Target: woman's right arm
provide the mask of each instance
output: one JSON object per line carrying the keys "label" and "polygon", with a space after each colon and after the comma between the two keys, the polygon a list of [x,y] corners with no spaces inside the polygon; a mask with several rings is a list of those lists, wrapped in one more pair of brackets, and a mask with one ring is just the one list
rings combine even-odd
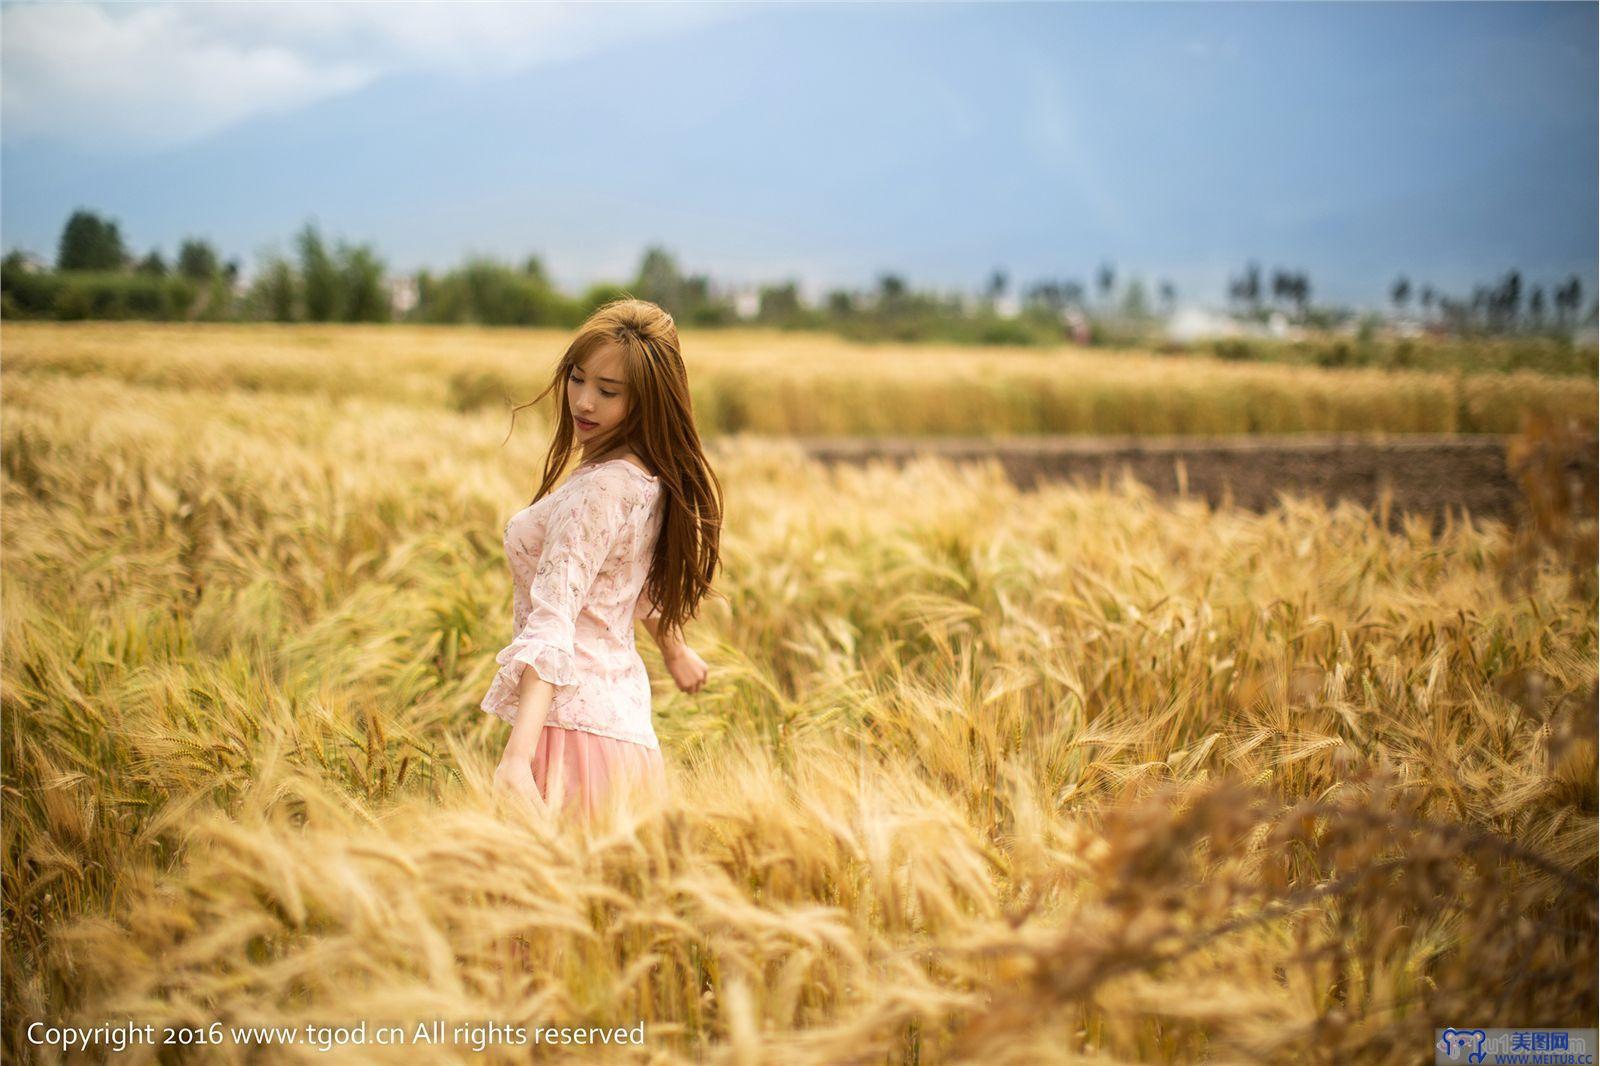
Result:
{"label": "woman's right arm", "polygon": [[679,651],[684,645],[681,634],[669,637],[662,633],[658,617],[652,614],[641,618],[642,623],[661,651],[664,660],[669,659]]}
{"label": "woman's right arm", "polygon": [[638,617],[661,650],[663,661],[678,687],[684,692],[695,693],[702,688],[708,675],[707,663],[683,640],[681,631],[670,636],[662,632],[658,616],[650,614]]}

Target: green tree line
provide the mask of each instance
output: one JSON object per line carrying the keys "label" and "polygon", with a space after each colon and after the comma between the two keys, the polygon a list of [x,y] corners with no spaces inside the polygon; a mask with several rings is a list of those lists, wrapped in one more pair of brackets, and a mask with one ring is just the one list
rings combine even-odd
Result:
{"label": "green tree line", "polygon": [[[707,274],[687,273],[666,248],[647,247],[634,276],[621,284],[599,283],[571,296],[557,288],[536,254],[517,264],[475,254],[450,270],[393,273],[372,245],[325,238],[310,221],[293,238],[291,254],[265,251],[249,282],[242,281],[238,260],[224,261],[208,240],[186,237],[170,265],[157,249],[139,256],[129,250],[115,221],[81,208],[63,226],[53,270],[17,250],[0,260],[0,315],[7,319],[134,319],[293,322],[407,322],[537,327],[574,327],[599,305],[624,293],[655,301],[688,326],[701,328],[750,324],[789,329],[826,330],[855,340],[1033,345],[1073,340],[1080,343],[1185,350],[1190,346],[1165,340],[1163,325],[1177,304],[1172,282],[1121,276],[1112,263],[1102,263],[1090,282],[1052,277],[1016,287],[1004,270],[995,269],[977,294],[914,289],[899,273],[882,272],[868,290],[834,288],[813,305],[801,299],[797,281],[788,280],[737,293],[718,287]],[[1440,331],[1458,337],[1521,333],[1533,347],[1503,368],[1530,365],[1559,370],[1590,363],[1569,358],[1581,294],[1575,277],[1554,292],[1557,315],[1543,315],[1543,296],[1536,289],[1527,314],[1520,314],[1515,272],[1507,283],[1459,302],[1426,288],[1422,303],[1447,310]],[[1299,324],[1319,331],[1362,324],[1357,344],[1306,353],[1304,343],[1284,357],[1336,365],[1409,365],[1421,359],[1408,348],[1391,353],[1371,339],[1371,320],[1344,308],[1313,306],[1306,272],[1278,270],[1272,278],[1272,299]],[[1230,280],[1229,297],[1242,321],[1279,313],[1266,303],[1259,268],[1252,262],[1242,278]],[[1274,358],[1275,341],[1205,341],[1225,357]],[[1395,306],[1402,311],[1412,285],[1405,280],[1394,287]],[[1461,309],[1484,308],[1484,316],[1464,314]]]}

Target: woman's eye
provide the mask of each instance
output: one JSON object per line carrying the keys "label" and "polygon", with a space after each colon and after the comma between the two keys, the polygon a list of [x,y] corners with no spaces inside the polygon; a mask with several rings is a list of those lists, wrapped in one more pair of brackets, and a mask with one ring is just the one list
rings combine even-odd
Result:
{"label": "woman's eye", "polygon": [[[603,397],[610,398],[617,396],[617,392],[608,392],[602,389],[600,393]],[[580,379],[574,376],[569,373],[569,378],[573,383],[581,386],[584,382]]]}

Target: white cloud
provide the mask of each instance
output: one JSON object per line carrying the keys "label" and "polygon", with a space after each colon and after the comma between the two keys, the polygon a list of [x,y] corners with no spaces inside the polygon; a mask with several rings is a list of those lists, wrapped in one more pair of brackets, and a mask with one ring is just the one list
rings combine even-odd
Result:
{"label": "white cloud", "polygon": [[9,3],[0,9],[0,120],[5,138],[42,137],[102,150],[153,150],[197,139],[259,114],[288,110],[366,86],[380,76],[409,70],[436,69],[461,78],[503,75],[523,68],[598,52],[620,42],[726,18],[740,11],[736,5],[495,3],[290,2],[267,0],[247,3]]}

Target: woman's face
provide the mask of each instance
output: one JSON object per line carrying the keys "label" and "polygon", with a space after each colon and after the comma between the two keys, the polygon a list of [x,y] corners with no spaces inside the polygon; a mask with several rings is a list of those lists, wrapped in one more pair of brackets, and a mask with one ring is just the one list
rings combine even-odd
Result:
{"label": "woman's face", "polygon": [[628,396],[620,349],[608,346],[591,353],[583,363],[568,373],[567,395],[570,414],[573,418],[576,440],[585,443],[602,437],[622,422],[628,410]]}

